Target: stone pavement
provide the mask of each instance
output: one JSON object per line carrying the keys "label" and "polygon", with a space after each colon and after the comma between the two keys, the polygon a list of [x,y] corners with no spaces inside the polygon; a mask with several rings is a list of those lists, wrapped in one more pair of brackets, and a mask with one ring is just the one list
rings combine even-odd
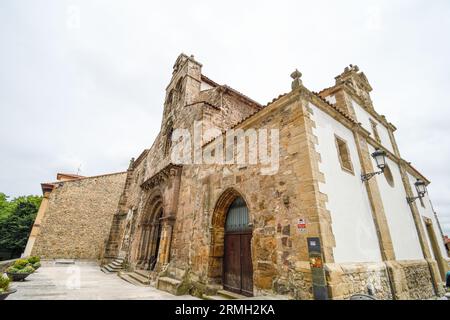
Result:
{"label": "stone pavement", "polygon": [[115,274],[106,274],[100,271],[100,267],[96,263],[90,262],[81,262],[77,261],[76,264],[56,264],[53,262],[43,262],[43,266],[30,276],[23,282],[12,282],[11,287],[17,289],[17,292],[9,296],[7,300],[23,300],[27,299],[38,300],[100,300],[113,299],[156,300],[189,299],[198,299],[190,295],[182,296],[175,296],[169,293],[157,289],[153,287],[141,287],[135,286],[121,279]]}

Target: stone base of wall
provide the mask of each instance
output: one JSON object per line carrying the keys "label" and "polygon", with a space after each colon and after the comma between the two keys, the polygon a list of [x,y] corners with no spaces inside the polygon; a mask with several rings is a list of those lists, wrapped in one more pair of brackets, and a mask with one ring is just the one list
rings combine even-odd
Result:
{"label": "stone base of wall", "polygon": [[437,295],[433,284],[433,279],[430,272],[430,264],[425,260],[409,260],[407,261],[387,261],[386,264],[391,280],[394,293],[394,299],[405,300],[416,299],[428,299]]}
{"label": "stone base of wall", "polygon": [[369,290],[378,299],[392,299],[392,294],[387,269],[384,263],[380,262],[381,263],[359,263],[337,264],[326,264],[325,267],[326,274],[329,285],[329,295],[330,299],[348,299],[354,294],[369,294]]}
{"label": "stone base of wall", "polygon": [[[408,261],[392,261],[373,263],[366,263],[324,264],[328,283],[329,299],[345,300],[356,294],[373,294],[377,299],[386,300],[416,300],[434,298],[436,294],[431,271],[434,262],[437,271],[436,261],[416,260]],[[255,288],[254,295],[259,296],[272,295],[285,296],[290,299],[303,300],[313,299],[311,281],[311,273],[307,262],[297,262],[297,268],[288,273],[288,277],[274,277],[272,284],[272,290],[259,290]],[[160,273],[158,277],[167,277],[183,281],[183,294],[188,293],[201,297],[203,294],[212,295],[223,287],[219,284],[210,282],[197,276],[188,270],[172,267]]]}
{"label": "stone base of wall", "polygon": [[284,295],[291,299],[300,300],[309,300],[313,299],[312,280],[312,276],[309,261],[298,261],[294,264],[294,268],[289,270],[286,277],[280,276],[274,278],[272,284],[272,288],[271,292],[267,292],[263,293],[255,292],[255,295],[262,295],[269,294]]}
{"label": "stone base of wall", "polygon": [[[313,299],[311,270],[307,261],[295,263],[295,269],[289,270],[285,276],[274,275],[271,279],[268,288],[259,288],[255,285],[253,294],[258,297],[271,296],[286,297],[287,299],[304,300],[309,300]],[[205,276],[201,276],[189,270],[169,264],[167,270],[158,274],[158,277],[167,277],[178,280],[183,282],[184,293],[188,293],[195,296],[200,297],[204,295],[215,295],[217,291],[223,289],[221,280],[217,278],[209,278]],[[254,273],[254,283],[255,284],[258,274]]]}
{"label": "stone base of wall", "polygon": [[348,299],[351,295],[360,293],[368,294],[370,290],[377,299],[411,300],[428,299],[436,296],[435,288],[433,284],[433,279],[430,270],[435,262],[431,261],[430,263],[425,260],[409,260],[407,261],[390,261],[373,263],[325,264],[326,272],[329,285],[329,294],[331,299]]}

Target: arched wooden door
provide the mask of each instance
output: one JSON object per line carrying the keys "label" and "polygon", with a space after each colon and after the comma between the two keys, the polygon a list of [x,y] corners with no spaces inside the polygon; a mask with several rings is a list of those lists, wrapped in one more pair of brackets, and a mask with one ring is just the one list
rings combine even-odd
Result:
{"label": "arched wooden door", "polygon": [[253,296],[253,270],[251,256],[251,246],[252,230],[249,224],[248,209],[242,197],[238,197],[233,201],[228,210],[225,226],[224,247],[223,278],[223,283],[224,289],[248,296]]}

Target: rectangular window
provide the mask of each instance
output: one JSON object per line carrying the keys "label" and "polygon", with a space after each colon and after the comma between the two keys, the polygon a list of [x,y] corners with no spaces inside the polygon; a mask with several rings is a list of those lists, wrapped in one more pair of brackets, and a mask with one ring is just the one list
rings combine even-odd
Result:
{"label": "rectangular window", "polygon": [[381,141],[380,137],[378,133],[377,126],[377,124],[374,120],[370,119],[370,123],[371,123],[372,130],[374,137],[377,142],[381,143]]}
{"label": "rectangular window", "polygon": [[343,170],[348,172],[354,174],[353,167],[351,160],[350,155],[347,144],[347,142],[343,139],[335,135],[335,140],[338,153],[338,156],[341,166]]}

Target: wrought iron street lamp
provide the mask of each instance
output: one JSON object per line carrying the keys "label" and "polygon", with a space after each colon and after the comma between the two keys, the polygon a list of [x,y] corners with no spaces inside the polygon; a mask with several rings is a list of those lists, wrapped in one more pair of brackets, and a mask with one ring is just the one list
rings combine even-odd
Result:
{"label": "wrought iron street lamp", "polygon": [[414,197],[407,197],[408,204],[413,202],[417,199],[419,199],[423,198],[427,191],[425,182],[419,179],[417,179],[417,180],[414,184],[418,196]]}
{"label": "wrought iron street lamp", "polygon": [[386,152],[382,150],[378,149],[376,149],[371,155],[374,159],[379,170],[381,171],[371,172],[373,173],[362,174],[361,177],[362,181],[367,181],[373,177],[374,176],[383,173],[386,166]]}

